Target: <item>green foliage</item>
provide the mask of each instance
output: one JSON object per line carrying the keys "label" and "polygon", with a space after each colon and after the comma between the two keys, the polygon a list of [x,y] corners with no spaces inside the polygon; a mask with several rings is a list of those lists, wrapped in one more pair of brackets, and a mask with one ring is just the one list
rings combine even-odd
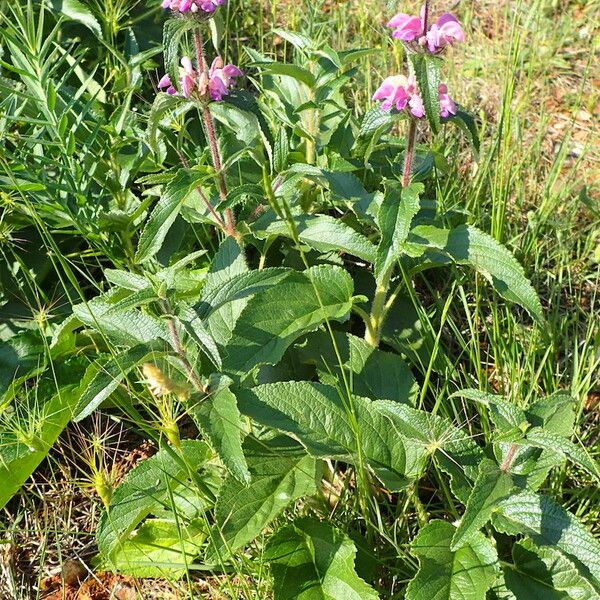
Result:
{"label": "green foliage", "polygon": [[[75,420],[86,437],[92,416],[100,410],[130,428],[131,440],[150,440],[157,451],[128,471],[118,485],[109,477],[102,447],[108,437],[89,435],[88,478],[104,505],[96,532],[95,567],[138,576],[194,580],[196,571],[229,583],[229,595],[293,600],[400,597],[410,600],[512,598],[591,599],[600,595],[600,545],[589,527],[588,502],[567,481],[593,486],[600,478],[595,454],[576,433],[585,412],[566,391],[537,397],[565,385],[561,375],[547,385],[541,374],[566,370],[552,362],[545,321],[547,312],[521,264],[499,240],[522,240],[497,228],[497,205],[489,218],[462,199],[484,196],[493,153],[471,181],[453,172],[454,131],[445,124],[458,124],[479,152],[479,124],[463,109],[441,121],[438,91],[444,60],[414,44],[409,55],[428,119],[361,105],[358,82],[370,80],[371,49],[334,50],[313,21],[305,33],[275,29],[281,46],[273,53],[244,47],[246,78],[220,102],[160,93],[149,103],[153,73],[166,71],[175,83],[182,55],[212,59],[206,38],[230,60],[242,38],[225,38],[239,11],[222,9],[206,20],[188,14],[167,19],[163,32],[164,68],[156,65],[161,14],[131,2],[108,3],[65,0],[51,3],[11,2],[1,32],[1,89],[0,276],[0,507],[7,506],[37,468],[53,469],[58,436]],[[536,369],[506,371],[503,357],[521,365],[521,356],[539,355]],[[469,266],[491,284],[490,303],[481,302],[480,279],[453,266]],[[430,145],[397,139],[407,120]],[[580,397],[593,385],[590,374],[568,383]],[[568,348],[580,364],[580,344]]]}
{"label": "green foliage", "polygon": [[330,525],[311,519],[297,519],[293,524],[283,527],[269,539],[265,557],[271,564],[274,578],[274,596],[276,600],[289,600],[297,598],[321,598],[325,600],[334,600],[341,598],[360,600],[371,600],[379,598],[376,592],[357,575],[354,568],[356,549],[350,538]]}

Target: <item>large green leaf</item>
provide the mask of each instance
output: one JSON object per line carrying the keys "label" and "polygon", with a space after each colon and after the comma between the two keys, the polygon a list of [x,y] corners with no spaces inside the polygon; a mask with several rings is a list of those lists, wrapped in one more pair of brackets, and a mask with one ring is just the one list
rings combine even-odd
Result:
{"label": "large green leaf", "polygon": [[439,467],[450,476],[452,491],[462,503],[466,504],[472,488],[473,482],[479,474],[479,466],[484,456],[481,448],[475,444],[467,432],[452,425],[450,421],[442,417],[395,402],[383,401],[377,401],[377,408],[390,419],[391,433],[405,438],[410,446],[422,448],[427,454],[434,458]]}
{"label": "large green leaf", "polygon": [[381,240],[377,249],[377,255],[375,263],[375,275],[378,282],[390,269],[402,254],[404,244],[409,234],[412,220],[419,210],[420,205],[419,197],[425,187],[420,183],[414,183],[404,189],[397,183],[389,181],[386,184],[386,192],[382,203],[379,209],[377,219],[381,234]]}
{"label": "large green leaf", "polygon": [[497,556],[495,548],[487,538],[479,532],[465,545],[453,552],[450,547],[452,539],[456,531],[455,527],[448,522],[435,520],[422,529],[412,543],[412,551],[419,559],[420,567],[414,579],[410,582],[406,592],[406,600],[485,600],[487,591],[493,586],[497,573]]}
{"label": "large green leaf", "polygon": [[199,519],[188,523],[173,519],[148,519],[137,528],[123,544],[117,546],[112,553],[110,562],[119,572],[139,577],[152,577],[174,579],[181,577],[186,573],[189,565],[199,553],[201,547],[207,536],[207,529],[205,523]]}
{"label": "large green leaf", "polygon": [[189,485],[188,477],[208,461],[212,458],[212,452],[207,444],[199,441],[182,440],[182,448],[185,459],[178,457],[173,450],[164,448],[155,455],[144,461],[130,471],[114,493],[107,511],[103,513],[98,526],[96,537],[99,550],[105,560],[111,562],[114,554],[119,555],[121,568],[128,554],[122,547],[129,543],[130,534],[145,517],[169,505],[178,487]]}
{"label": "large green leaf", "polygon": [[122,343],[130,345],[149,343],[161,339],[170,341],[171,337],[165,323],[153,316],[138,309],[115,311],[114,306],[102,298],[94,298],[88,302],[73,306],[73,312],[82,323],[95,329],[115,343]]}
{"label": "large green leaf", "polygon": [[327,523],[323,523],[311,518],[300,518],[289,525],[280,529],[269,539],[263,558],[270,563],[274,578],[274,600],[375,600],[380,596],[357,575],[354,568],[356,549],[350,538]]}
{"label": "large green leaf", "polygon": [[346,373],[345,378],[354,394],[372,399],[385,399],[414,405],[419,388],[406,362],[397,354],[383,351],[370,345],[362,338],[334,330],[335,347],[329,331],[317,331],[307,337],[306,341],[301,341],[294,349],[294,356],[298,356],[303,363],[315,364],[321,383],[336,386],[345,384],[340,372],[338,356],[343,363]]}
{"label": "large green leaf", "polygon": [[379,408],[379,404],[356,395],[346,399],[335,387],[309,382],[277,382],[238,391],[238,400],[241,411],[260,423],[288,433],[297,439],[315,456],[341,460],[357,465],[365,461],[389,489],[395,490],[400,489],[422,472],[427,451],[423,445],[410,443],[396,430],[390,426],[390,420]]}
{"label": "large green leaf", "polygon": [[243,444],[252,481],[246,486],[233,476],[228,477],[221,488],[215,509],[216,527],[211,538],[213,542],[207,558],[209,562],[221,562],[242,546],[251,541],[279,514],[294,501],[302,497],[316,493],[319,473],[318,466],[314,459],[306,454],[303,448],[289,438],[281,437],[267,441],[263,441],[248,436]]}
{"label": "large green leaf", "polygon": [[504,577],[506,586],[516,600],[596,600],[600,594],[587,579],[581,569],[554,547],[536,547],[529,539],[514,544],[512,552],[514,565],[503,565]]}
{"label": "large green leaf", "polygon": [[479,531],[489,520],[499,501],[507,497],[511,492],[514,486],[511,475],[499,469],[497,464],[490,460],[486,459],[481,463],[479,474],[475,482],[462,517],[452,540],[451,549],[454,551],[468,543],[476,536]]}
{"label": "large green leaf", "polygon": [[[375,247],[367,238],[340,220],[326,215],[302,215],[293,218],[295,228],[300,241],[321,252],[344,252],[358,257],[371,263],[375,261]],[[269,218],[260,219],[256,224],[255,232],[258,237],[262,238],[272,235],[281,235],[289,237],[294,237],[289,223],[276,219],[269,212]]]}
{"label": "large green leaf", "polygon": [[247,298],[272,287],[287,277],[293,271],[282,267],[277,267],[239,273],[233,277],[223,281],[219,286],[210,285],[205,288],[200,301],[196,308],[199,314],[204,317],[228,303]]}
{"label": "large green leaf", "polygon": [[239,375],[245,375],[258,364],[275,364],[280,360],[288,346],[299,336],[315,329],[326,319],[343,320],[349,315],[352,305],[353,281],[346,271],[338,267],[326,265],[320,265],[303,272],[294,272],[276,286],[256,295],[250,300],[238,319],[230,339],[224,351],[224,370]]}
{"label": "large green leaf", "polygon": [[185,169],[181,169],[170,182],[166,184],[160,199],[154,207],[140,235],[135,260],[141,263],[146,261],[152,257],[159,251],[185,200],[192,192],[203,176],[198,173],[193,173]]}
{"label": "large green leaf", "polygon": [[524,492],[501,501],[498,505],[498,512],[494,513],[494,526],[498,529],[511,535],[525,534],[531,538],[536,545],[543,546],[557,547],[568,555],[578,560],[589,572],[596,585],[600,585],[600,544],[588,530],[574,516],[548,497],[528,492]]}
{"label": "large green leaf", "polygon": [[191,414],[202,431],[206,435],[228,469],[236,478],[245,483],[249,482],[250,476],[242,448],[242,431],[241,416],[237,406],[237,402],[235,397],[228,387],[221,387],[191,410]]}
{"label": "large green leaf", "polygon": [[509,251],[492,237],[474,227],[463,225],[450,230],[437,228],[433,226],[419,225],[412,230],[407,241],[407,250],[415,256],[422,256],[424,252],[432,262],[442,264],[453,261],[459,264],[470,265],[489,279],[496,290],[502,297],[520,304],[539,322],[543,322],[544,318],[539,298],[525,275],[522,267]]}

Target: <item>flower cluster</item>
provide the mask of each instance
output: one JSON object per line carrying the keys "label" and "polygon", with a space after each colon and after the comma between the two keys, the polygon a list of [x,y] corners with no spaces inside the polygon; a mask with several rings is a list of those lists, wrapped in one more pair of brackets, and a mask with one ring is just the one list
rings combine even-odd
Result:
{"label": "flower cluster", "polygon": [[163,8],[172,10],[173,12],[200,14],[205,13],[210,14],[214,12],[217,7],[224,4],[226,0],[163,0],[162,5]]}
{"label": "flower cluster", "polygon": [[[422,98],[419,92],[415,77],[411,74],[408,78],[403,75],[391,76],[385,79],[375,93],[373,97],[374,100],[382,100],[381,107],[384,110],[389,110],[394,107],[398,112],[407,109],[412,116],[416,118],[421,118],[425,115],[425,111]],[[449,95],[446,84],[439,84],[438,93],[440,108],[440,116],[443,118],[456,114],[456,105]]]}
{"label": "flower cluster", "polygon": [[[195,96],[202,100],[210,99],[214,101],[221,101],[235,84],[235,78],[242,75],[242,71],[234,65],[230,64],[224,65],[220,56],[215,58],[208,72],[202,72],[199,76],[189,57],[182,57],[178,85],[181,95],[187,98]],[[177,90],[171,81],[169,75],[163,75],[157,86],[171,95],[177,94]]]}
{"label": "flower cluster", "polygon": [[399,13],[390,20],[387,25],[393,29],[392,36],[405,42],[417,42],[419,46],[425,47],[432,53],[437,53],[457,41],[464,42],[464,33],[460,24],[456,18],[450,13],[445,13],[433,24],[425,31],[424,16],[423,12],[421,17],[413,16],[403,13]]}
{"label": "flower cluster", "polygon": [[[393,28],[392,36],[401,40],[414,51],[422,51],[426,48],[430,53],[435,54],[457,41],[464,41],[464,34],[460,24],[454,16],[448,13],[444,14],[433,24],[427,29],[426,10],[422,9],[420,17],[399,13],[392,18],[387,25]],[[373,95],[373,99],[382,101],[381,106],[382,110],[389,110],[393,108],[398,111],[407,110],[410,116],[421,119],[425,114],[424,103],[415,76],[411,73],[408,77],[401,75],[387,77]],[[438,88],[438,95],[440,110],[440,117],[446,118],[457,113],[456,104],[448,93],[448,89],[446,83],[441,83]]]}

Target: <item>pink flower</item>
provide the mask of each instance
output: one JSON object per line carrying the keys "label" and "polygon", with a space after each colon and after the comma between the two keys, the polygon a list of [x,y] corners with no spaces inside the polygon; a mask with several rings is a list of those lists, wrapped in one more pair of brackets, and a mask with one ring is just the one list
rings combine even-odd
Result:
{"label": "pink flower", "polygon": [[[401,75],[392,76],[385,79],[375,93],[373,97],[374,100],[383,100],[380,106],[384,110],[390,110],[392,107],[399,111],[407,109],[410,115],[419,119],[425,116],[425,110],[422,98],[419,92],[417,83],[415,78],[412,74],[408,77]],[[440,105],[440,116],[443,118],[456,114],[456,105],[452,99],[448,94],[448,89],[446,84],[443,83],[439,85],[438,94]]]}
{"label": "pink flower", "polygon": [[406,42],[412,42],[416,40],[420,46],[425,47],[432,53],[437,53],[447,46],[452,44],[456,41],[464,41],[464,33],[460,24],[456,18],[450,13],[444,13],[424,34],[424,12],[423,10],[420,17],[410,15],[403,13],[399,13],[390,20],[387,25],[394,29],[392,36]]}
{"label": "pink flower", "polygon": [[408,107],[410,113],[417,118],[424,116],[424,110],[422,100],[419,95],[416,80],[412,74],[408,78],[403,75],[397,75],[386,78],[381,85],[376,91],[373,97],[374,100],[383,100],[381,107],[384,110],[390,110],[393,106],[396,110],[401,111]]}
{"label": "pink flower", "polygon": [[448,89],[446,84],[440,83],[438,90],[438,94],[440,106],[440,117],[445,118],[456,114],[456,105],[452,98],[448,94]]}
{"label": "pink flower", "polygon": [[460,24],[456,18],[451,13],[445,13],[430,27],[425,36],[419,39],[419,43],[423,45],[427,44],[429,51],[433,53],[437,52],[447,46],[452,44],[456,41],[464,42],[464,33]]}
{"label": "pink flower", "polygon": [[223,61],[220,57],[216,57],[212,63],[208,75],[208,91],[211,99],[217,101],[221,101],[224,96],[228,95],[229,91],[235,84],[234,78],[239,77],[243,75],[242,71],[236,66],[231,64],[223,65]]}
{"label": "pink flower", "polygon": [[163,0],[161,6],[166,9],[181,13],[199,13],[203,12],[209,14],[214,12],[218,6],[224,4],[225,0]]}
{"label": "pink flower", "polygon": [[[181,62],[181,67],[179,70],[179,87],[181,94],[188,99],[196,87],[197,77],[196,72],[189,57],[182,57]],[[166,93],[174,96],[177,92],[170,79],[169,75],[164,75],[158,83],[158,87],[161,89],[167,88]]]}
{"label": "pink flower", "polygon": [[421,36],[423,29],[423,25],[422,21],[419,17],[410,15],[403,13],[399,13],[392,18],[387,24],[388,27],[395,28],[391,36],[404,41],[413,41]]}

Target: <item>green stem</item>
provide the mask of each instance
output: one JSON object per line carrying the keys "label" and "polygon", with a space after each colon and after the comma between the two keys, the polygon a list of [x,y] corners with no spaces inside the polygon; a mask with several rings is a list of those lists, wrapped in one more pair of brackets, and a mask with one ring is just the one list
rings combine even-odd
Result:
{"label": "green stem", "polygon": [[[366,323],[365,339],[371,346],[376,347],[380,344],[381,330],[388,310],[390,306],[386,301],[389,286],[395,264],[392,263],[383,275],[377,285],[369,319]],[[410,177],[414,155],[417,127],[417,123],[415,119],[410,119],[407,137],[402,185],[403,189],[410,184]]]}

